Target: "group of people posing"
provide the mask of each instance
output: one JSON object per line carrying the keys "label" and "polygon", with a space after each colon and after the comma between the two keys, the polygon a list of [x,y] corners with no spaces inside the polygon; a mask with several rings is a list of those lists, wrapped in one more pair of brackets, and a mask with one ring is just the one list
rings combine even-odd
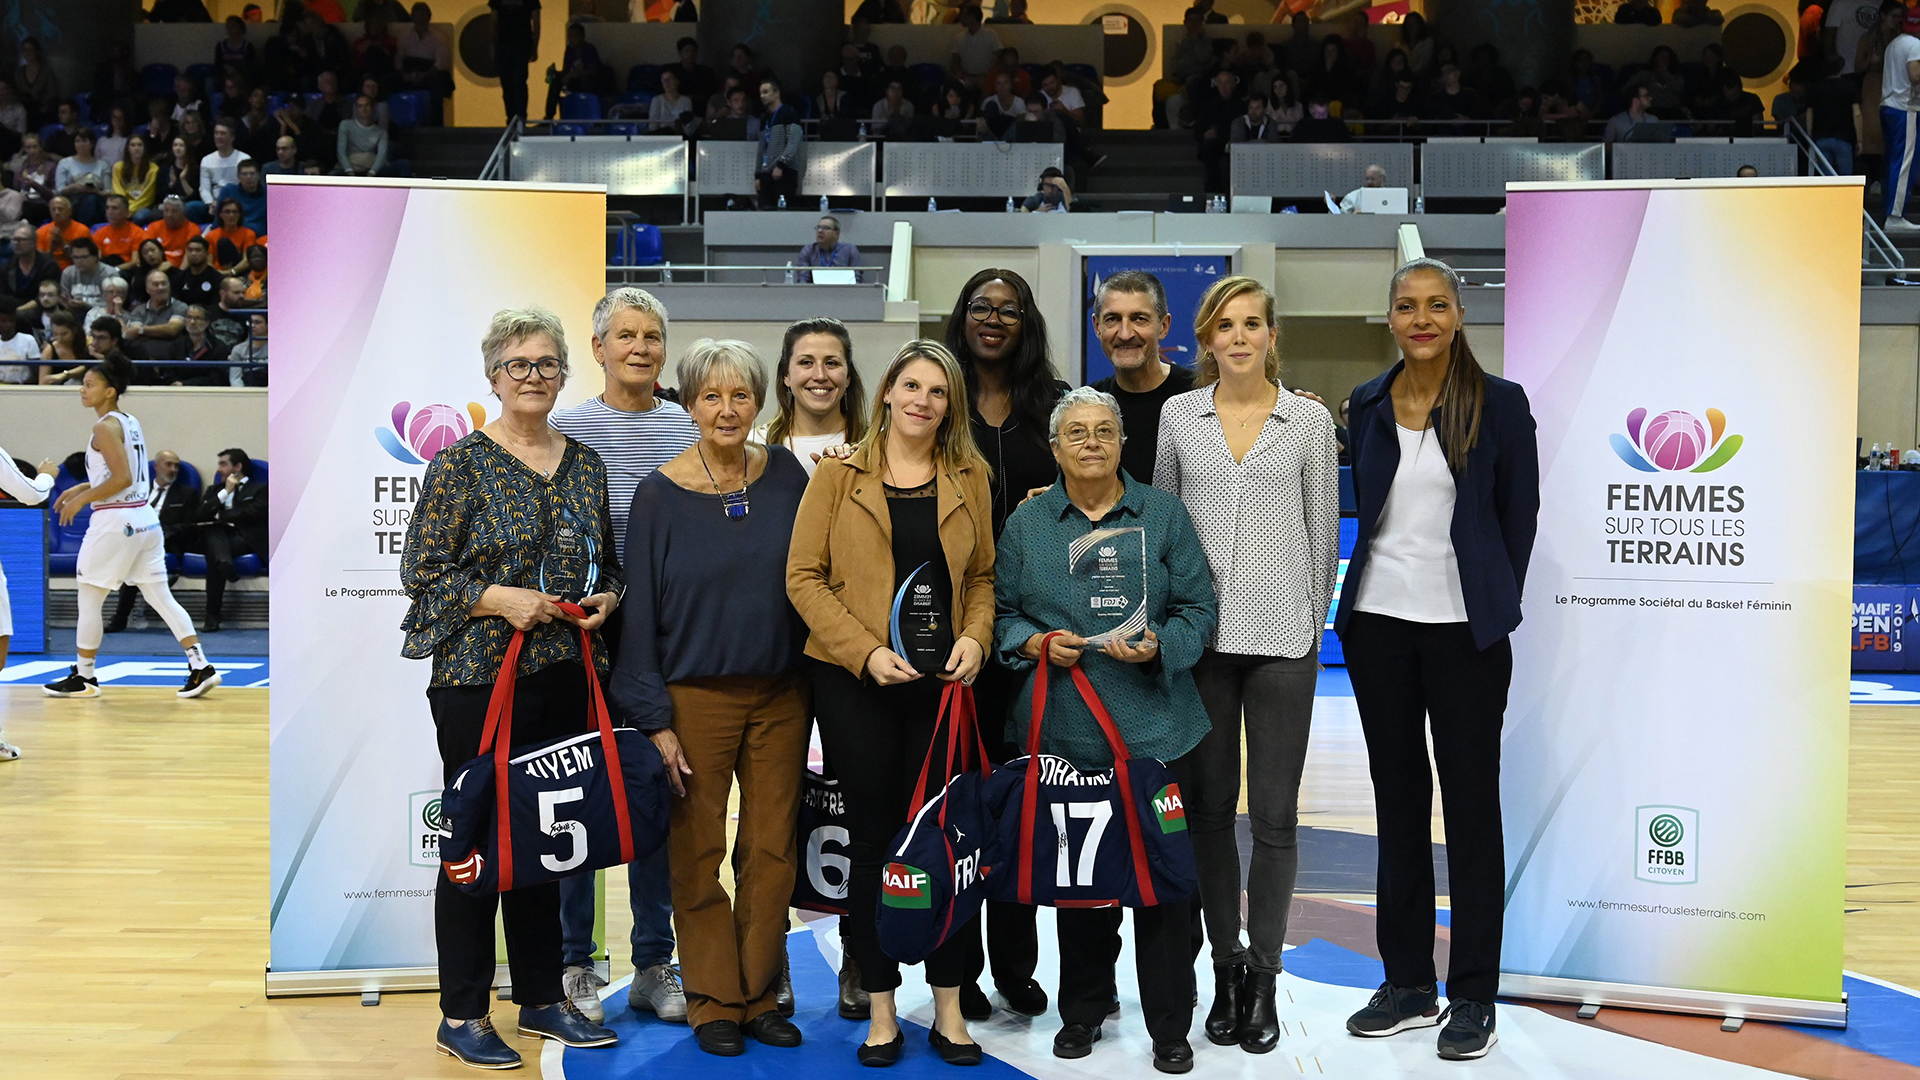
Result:
{"label": "group of people posing", "polygon": [[[1158,1070],[1188,1072],[1197,954],[1209,945],[1215,987],[1205,1037],[1256,1054],[1274,1050],[1281,1033],[1275,998],[1297,869],[1296,825],[1323,626],[1334,599],[1376,783],[1379,945],[1388,980],[1347,1026],[1358,1037],[1441,1025],[1441,1057],[1478,1058],[1494,1043],[1504,867],[1498,792],[1500,732],[1538,501],[1534,422],[1520,387],[1482,372],[1465,340],[1458,276],[1424,258],[1398,269],[1389,288],[1389,324],[1403,360],[1352,394],[1350,444],[1360,532],[1340,591],[1337,426],[1317,397],[1283,389],[1274,296],[1252,277],[1224,277],[1199,302],[1195,368],[1166,364],[1158,345],[1173,324],[1159,280],[1134,271],[1098,283],[1091,324],[1116,373],[1096,386],[1070,388],[1054,374],[1046,322],[1027,281],[1009,269],[983,269],[960,289],[943,337],[902,347],[869,396],[840,322],[814,318],[789,327],[773,372],[745,341],[701,339],[678,360],[679,405],[655,394],[667,357],[668,313],[644,290],[616,289],[594,308],[592,357],[605,371],[605,394],[554,413],[571,367],[560,321],[541,309],[499,312],[480,348],[501,416],[432,459],[403,554],[405,656],[433,660],[429,701],[447,777],[477,754],[493,684],[514,631],[525,632],[514,705],[517,741],[533,743],[586,729],[586,660],[604,673],[614,722],[650,733],[676,796],[662,853],[628,865],[634,917],[631,1008],[690,1024],[700,1049],[719,1055],[800,1044],[785,945],[796,866],[794,828],[812,725],[843,797],[850,852],[838,1013],[869,1025],[858,1060],[887,1067],[903,1056],[899,965],[878,943],[876,913],[886,849],[905,823],[945,683],[969,684],[989,748],[1003,762],[1023,752],[1038,664],[1082,668],[1135,756],[1163,759],[1180,782],[1199,871],[1199,893],[1132,912],[1142,1011]],[[479,898],[440,880],[436,903],[444,1052],[475,1066],[510,1069],[521,1060],[489,1023],[496,902],[503,911],[520,1034],[586,1047],[613,1045],[592,963],[592,875]],[[946,1063],[979,1064],[983,1054],[967,1027],[998,1009],[1044,1015],[1035,908],[992,901],[924,962],[935,1005],[927,1042]],[[1068,543],[1096,528],[1144,529],[1148,628],[1136,638],[1092,647],[1059,562]],[[1086,1057],[1115,1007],[1121,909],[1059,909],[1058,1057]],[[955,641],[944,663],[915,665],[888,644],[894,593],[914,573],[947,601]],[[1111,750],[1068,679],[1051,683],[1042,748],[1089,772],[1111,768]],[[1453,910],[1446,1011],[1435,973],[1428,726],[1444,800]],[[538,588],[551,532],[562,523],[603,539],[596,595],[560,598]],[[1244,757],[1253,846],[1244,886],[1235,832]],[[728,846],[729,798],[738,779],[738,837]],[[586,659],[574,623],[598,633]]]}

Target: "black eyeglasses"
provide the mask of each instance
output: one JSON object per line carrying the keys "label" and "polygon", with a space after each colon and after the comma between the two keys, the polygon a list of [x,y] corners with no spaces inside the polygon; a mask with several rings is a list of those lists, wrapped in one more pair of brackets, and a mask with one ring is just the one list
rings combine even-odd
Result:
{"label": "black eyeglasses", "polygon": [[970,303],[965,309],[967,316],[974,321],[984,323],[997,314],[1001,322],[1008,324],[1017,324],[1023,319],[1023,312],[1019,307],[1012,305],[997,307],[985,300],[977,300]]}
{"label": "black eyeglasses", "polygon": [[542,357],[537,362],[519,358],[507,361],[503,366],[510,378],[517,382],[525,381],[536,369],[543,380],[551,381],[558,378],[562,370],[562,363],[557,357]]}

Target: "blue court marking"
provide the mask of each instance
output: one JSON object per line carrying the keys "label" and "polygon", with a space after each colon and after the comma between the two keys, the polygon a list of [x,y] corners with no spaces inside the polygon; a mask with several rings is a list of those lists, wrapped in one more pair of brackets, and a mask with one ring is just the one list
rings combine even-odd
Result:
{"label": "blue court marking", "polygon": [[1854,672],[1851,676],[1850,704],[1920,705],[1920,675],[1903,673],[1879,672]]}
{"label": "blue court marking", "polygon": [[1319,671],[1315,689],[1315,697],[1353,697],[1353,691],[1350,677],[1345,666],[1328,666]]}
{"label": "blue court marking", "polygon": [[[698,1075],[724,1069],[727,1076],[757,1080],[872,1080],[876,1072],[857,1063],[854,1049],[865,1039],[866,1023],[842,1020],[837,1014],[838,982],[809,929],[792,931],[787,938],[796,1001],[827,1001],[825,1006],[798,1010],[792,1021],[803,1031],[803,1045],[792,1049],[768,1048],[749,1038],[744,1056],[725,1060],[701,1052],[687,1024],[669,1024],[629,1010],[627,987],[604,999],[606,1025],[620,1034],[621,1044],[610,1049],[565,1049],[561,1062],[567,1080],[630,1080],[635,1077]],[[927,1028],[903,1020],[906,1047],[898,1064],[887,1070],[889,1076],[954,1080],[954,1073],[927,1043]],[[1027,1074],[989,1055],[978,1068],[966,1070],[968,1077],[983,1080],[1018,1080]]]}
{"label": "blue court marking", "polygon": [[[96,673],[102,686],[178,688],[187,675],[188,665],[178,653],[168,656],[112,655],[103,653],[96,660]],[[0,672],[0,685],[36,685],[52,681],[66,674],[73,661],[71,656],[43,656],[32,658],[16,658]],[[220,689],[266,688],[270,677],[270,662],[267,656],[224,657],[216,654],[208,657],[223,677]]]}

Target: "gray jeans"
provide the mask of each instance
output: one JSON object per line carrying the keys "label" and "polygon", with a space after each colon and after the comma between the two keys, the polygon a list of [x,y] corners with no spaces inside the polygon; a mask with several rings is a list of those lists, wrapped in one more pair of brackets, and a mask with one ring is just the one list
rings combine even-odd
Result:
{"label": "gray jeans", "polygon": [[[1295,659],[1206,652],[1192,671],[1212,728],[1188,756],[1193,783],[1186,800],[1200,883],[1200,897],[1214,964],[1245,963],[1255,972],[1279,973],[1298,864],[1297,826],[1298,794],[1307,750],[1318,663],[1317,652]],[[1235,831],[1241,776],[1240,732],[1243,716],[1246,733],[1246,766],[1253,855],[1246,880],[1249,949],[1241,944],[1241,868]]]}

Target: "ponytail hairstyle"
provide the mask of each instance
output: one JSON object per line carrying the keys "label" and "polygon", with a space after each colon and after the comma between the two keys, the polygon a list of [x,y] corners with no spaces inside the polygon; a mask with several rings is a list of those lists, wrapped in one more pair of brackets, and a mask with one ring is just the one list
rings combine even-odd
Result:
{"label": "ponytail hairstyle", "polygon": [[[1448,364],[1436,405],[1440,414],[1436,434],[1445,452],[1450,469],[1457,474],[1464,471],[1469,453],[1478,442],[1485,398],[1485,374],[1474,355],[1463,328],[1456,328],[1450,346]],[[1429,271],[1439,274],[1445,281],[1453,297],[1457,311],[1464,312],[1460,302],[1461,278],[1450,265],[1434,258],[1420,258],[1405,263],[1392,276],[1389,289],[1390,310],[1405,279],[1418,272]]]}
{"label": "ponytail hairstyle", "polygon": [[811,334],[829,335],[839,340],[847,374],[847,383],[838,404],[838,410],[844,422],[844,442],[856,446],[862,441],[867,424],[863,410],[864,388],[858,370],[853,364],[851,335],[841,320],[822,317],[795,321],[786,330],[776,371],[773,390],[778,408],[778,414],[769,422],[766,441],[770,445],[784,445],[792,431],[795,402],[793,392],[786,382],[792,356],[799,338]]}
{"label": "ponytail hairstyle", "polygon": [[1220,278],[1204,294],[1198,306],[1193,324],[1196,341],[1200,354],[1196,365],[1195,388],[1211,386],[1219,380],[1219,369],[1217,360],[1205,343],[1211,336],[1211,329],[1228,303],[1244,295],[1255,295],[1262,300],[1265,318],[1271,331],[1269,345],[1264,361],[1265,379],[1278,385],[1280,370],[1275,298],[1272,293],[1254,278],[1241,275]]}
{"label": "ponytail hairstyle", "polygon": [[134,366],[126,357],[115,351],[102,358],[93,368],[116,394],[115,405],[117,406],[120,398],[124,397],[134,375]]}

